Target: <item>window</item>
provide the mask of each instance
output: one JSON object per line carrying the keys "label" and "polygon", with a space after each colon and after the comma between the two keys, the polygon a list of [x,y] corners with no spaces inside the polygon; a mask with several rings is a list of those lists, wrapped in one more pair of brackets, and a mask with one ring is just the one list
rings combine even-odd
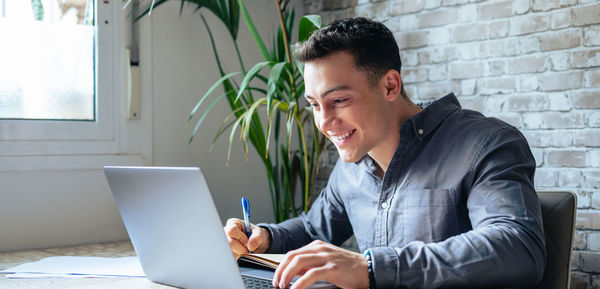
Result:
{"label": "window", "polygon": [[27,1],[1,0],[0,36],[4,43],[0,47],[0,89],[0,119],[38,119],[61,120],[95,120],[95,78],[94,63],[95,53],[94,49],[95,39],[93,0],[41,0]]}
{"label": "window", "polygon": [[[97,169],[107,161],[117,164],[123,161],[127,163],[141,163],[145,157],[138,153],[149,151],[144,144],[150,138],[145,135],[139,140],[135,138],[150,125],[149,120],[129,122],[125,121],[125,45],[126,25],[119,1],[95,0],[93,9],[85,9],[86,13],[92,13],[93,25],[84,24],[87,18],[83,16],[84,23],[74,24],[69,21],[80,21],[77,9],[68,10],[64,16],[55,4],[70,2],[66,0],[40,0],[44,8],[43,21],[9,19],[14,7],[20,5],[24,7],[21,15],[33,15],[31,4],[37,1],[13,0],[0,0],[0,37],[3,47],[8,33],[25,42],[27,28],[18,25],[28,25],[42,29],[34,38],[69,38],[63,41],[76,46],[81,53],[62,53],[60,48],[52,48],[47,44],[36,43],[34,49],[25,54],[45,55],[45,58],[23,58],[18,61],[19,67],[7,71],[0,69],[0,73],[11,77],[0,77],[0,129],[0,171],[55,170],[89,168]],[[37,95],[54,95],[60,99],[45,99],[23,100],[31,88],[21,82],[15,70],[26,70],[31,63],[45,62],[55,64],[60,57],[70,58],[70,64],[61,67],[49,76],[35,76],[30,79],[32,89],[43,91]],[[14,48],[12,52],[0,56],[2,65],[7,58],[14,62],[16,58]],[[91,38],[91,42],[79,41],[74,38]],[[73,2],[92,2],[89,0],[77,0]],[[13,104],[12,112],[7,104]]]}

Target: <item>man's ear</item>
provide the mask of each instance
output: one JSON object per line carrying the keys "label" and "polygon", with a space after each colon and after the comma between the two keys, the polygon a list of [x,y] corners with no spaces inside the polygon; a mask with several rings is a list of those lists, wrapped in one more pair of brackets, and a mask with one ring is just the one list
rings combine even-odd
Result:
{"label": "man's ear", "polygon": [[399,73],[393,69],[389,69],[385,74],[382,79],[384,83],[383,83],[386,89],[386,94],[385,96],[388,101],[394,101],[398,99],[401,95],[402,79]]}

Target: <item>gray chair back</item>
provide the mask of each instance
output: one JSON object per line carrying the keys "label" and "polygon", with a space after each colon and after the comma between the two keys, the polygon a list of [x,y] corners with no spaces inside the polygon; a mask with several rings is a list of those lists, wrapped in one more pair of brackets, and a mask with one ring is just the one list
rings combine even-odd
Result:
{"label": "gray chair back", "polygon": [[538,192],[538,196],[541,204],[543,222],[547,254],[547,260],[545,270],[541,282],[534,288],[547,289],[569,289],[570,277],[571,259],[575,225],[576,207],[576,195],[571,192]]}

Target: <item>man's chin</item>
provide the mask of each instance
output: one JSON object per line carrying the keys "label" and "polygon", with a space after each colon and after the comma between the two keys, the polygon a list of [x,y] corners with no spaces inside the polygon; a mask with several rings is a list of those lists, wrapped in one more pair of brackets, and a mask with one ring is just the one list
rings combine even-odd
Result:
{"label": "man's chin", "polygon": [[351,154],[339,149],[338,148],[338,153],[341,159],[345,162],[357,162],[362,159],[362,156],[358,156],[355,154]]}

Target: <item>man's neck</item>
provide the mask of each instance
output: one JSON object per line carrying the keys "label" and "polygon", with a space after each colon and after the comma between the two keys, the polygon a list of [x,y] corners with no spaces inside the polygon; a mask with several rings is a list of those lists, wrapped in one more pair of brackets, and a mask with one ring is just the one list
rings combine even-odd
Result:
{"label": "man's neck", "polygon": [[379,148],[373,150],[368,153],[370,157],[374,160],[376,167],[375,175],[376,175],[382,179],[385,174],[398,146],[400,139],[399,129],[405,121],[422,111],[423,109],[415,104],[410,99],[406,98],[398,114],[398,126],[386,141],[381,144]]}

